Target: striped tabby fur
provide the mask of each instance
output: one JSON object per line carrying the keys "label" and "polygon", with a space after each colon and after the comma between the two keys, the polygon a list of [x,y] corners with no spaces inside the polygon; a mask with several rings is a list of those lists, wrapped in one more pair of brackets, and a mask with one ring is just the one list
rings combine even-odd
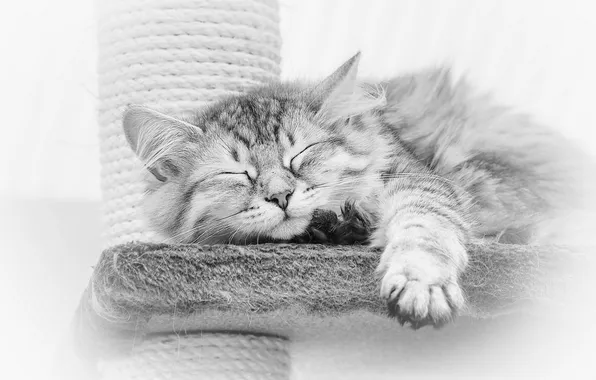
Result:
{"label": "striped tabby fur", "polygon": [[409,321],[414,327],[429,323],[439,325],[451,319],[466,304],[457,280],[468,262],[464,245],[469,239],[480,238],[527,244],[545,236],[540,228],[573,199],[578,199],[573,191],[578,188],[571,151],[554,134],[503,108],[493,106],[488,99],[473,94],[463,82],[453,84],[447,70],[434,70],[372,84],[356,82],[358,54],[322,82],[314,85],[298,83],[270,84],[237,96],[229,96],[183,120],[139,106],[129,108],[123,122],[128,141],[148,168],[144,209],[153,227],[171,241],[189,243],[252,243],[287,240],[305,231],[315,209],[337,210],[349,199],[372,220],[375,227],[371,243],[384,249],[379,268],[381,295],[401,322]]}

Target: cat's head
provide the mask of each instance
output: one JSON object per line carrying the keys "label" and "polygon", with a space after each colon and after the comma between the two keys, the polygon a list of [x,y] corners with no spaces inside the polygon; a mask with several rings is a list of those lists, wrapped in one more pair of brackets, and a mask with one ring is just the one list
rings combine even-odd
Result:
{"label": "cat's head", "polygon": [[384,96],[355,83],[359,55],[355,55],[323,81],[315,85],[279,84],[265,85],[242,95],[228,97],[202,109],[185,119],[166,115],[144,107],[133,106],[126,111],[123,124],[127,140],[147,169],[147,190],[143,206],[152,226],[159,232],[177,242],[223,243],[232,242],[240,243],[272,239],[289,239],[304,232],[316,208],[337,209],[347,198],[361,196],[374,170],[373,161],[382,153],[372,131],[365,128],[364,114],[384,103]]}

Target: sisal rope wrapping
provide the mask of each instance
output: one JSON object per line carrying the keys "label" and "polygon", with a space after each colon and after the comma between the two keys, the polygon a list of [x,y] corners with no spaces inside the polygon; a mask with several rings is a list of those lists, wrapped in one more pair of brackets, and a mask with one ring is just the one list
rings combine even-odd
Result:
{"label": "sisal rope wrapping", "polygon": [[141,180],[142,166],[127,144],[123,134],[121,122],[123,110],[130,104],[142,104],[170,113],[183,113],[197,108],[224,94],[239,92],[249,86],[279,77],[281,39],[279,32],[278,7],[276,0],[98,0],[99,26],[99,61],[98,68],[100,107],[99,111],[104,229],[104,243],[106,247],[135,240],[156,241],[157,237],[148,230],[139,211],[139,202],[144,190]]}
{"label": "sisal rope wrapping", "polygon": [[279,337],[224,333],[198,333],[191,335],[170,334],[148,338],[140,345],[134,348],[131,358],[101,362],[99,366],[103,380],[138,380],[167,379],[188,380],[204,379],[221,380],[225,379],[266,380],[275,380],[288,379],[290,372],[290,358],[287,348],[288,341]]}
{"label": "sisal rope wrapping", "polygon": [[[104,243],[106,247],[135,240],[155,241],[159,238],[148,230],[139,211],[140,202],[144,189],[141,180],[143,168],[125,140],[121,123],[123,110],[130,104],[143,104],[168,113],[182,113],[194,110],[225,94],[240,92],[250,86],[278,78],[281,40],[279,30],[278,8],[276,0],[98,0],[99,26],[99,59],[98,70],[100,106],[99,111],[101,172],[104,213]],[[184,336],[171,335],[148,338],[134,348],[130,355],[117,360],[100,363],[101,373],[105,379],[284,379],[289,377],[289,359],[284,338],[231,334],[196,334]]]}

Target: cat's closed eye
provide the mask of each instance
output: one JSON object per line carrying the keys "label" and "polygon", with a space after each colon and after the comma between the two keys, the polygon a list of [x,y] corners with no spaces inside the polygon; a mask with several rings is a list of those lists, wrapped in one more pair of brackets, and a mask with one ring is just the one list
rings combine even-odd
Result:
{"label": "cat's closed eye", "polygon": [[242,176],[246,178],[251,182],[254,180],[248,172],[249,171],[244,171],[242,172],[223,172],[219,173],[219,175],[234,176]]}
{"label": "cat's closed eye", "polygon": [[313,147],[321,143],[317,142],[309,145],[297,154],[290,160],[289,165],[290,170],[294,172],[298,171],[300,168],[303,159],[305,154]]}

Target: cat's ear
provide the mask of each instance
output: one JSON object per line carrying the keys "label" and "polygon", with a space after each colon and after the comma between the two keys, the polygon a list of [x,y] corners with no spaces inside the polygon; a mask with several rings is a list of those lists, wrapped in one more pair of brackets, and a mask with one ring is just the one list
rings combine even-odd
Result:
{"label": "cat's ear", "polygon": [[357,81],[358,66],[359,64],[361,53],[359,52],[343,64],[332,74],[325,79],[312,90],[310,103],[316,114],[330,121],[353,116],[385,104],[385,98],[384,93],[377,88],[373,88]]}
{"label": "cat's ear", "polygon": [[170,177],[179,174],[181,165],[184,158],[182,152],[184,145],[189,141],[196,141],[203,133],[200,128],[177,118],[162,113],[143,106],[135,105],[128,107],[123,116],[123,128],[126,139],[131,148],[142,161],[147,169],[160,181],[165,181]]}
{"label": "cat's ear", "polygon": [[359,62],[361,53],[358,52],[315,87],[311,94],[313,98],[311,103],[317,112],[325,107],[329,107],[353,93],[355,88]]}

